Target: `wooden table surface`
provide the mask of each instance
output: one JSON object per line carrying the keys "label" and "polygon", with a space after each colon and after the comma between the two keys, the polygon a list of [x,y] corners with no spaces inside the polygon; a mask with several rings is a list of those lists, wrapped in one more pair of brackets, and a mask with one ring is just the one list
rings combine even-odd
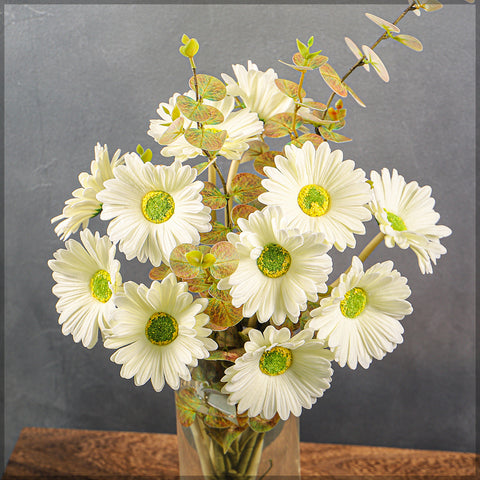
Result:
{"label": "wooden table surface", "polygon": [[[62,479],[101,480],[126,479],[130,480],[146,478],[167,479],[179,478],[176,435],[142,433],[40,428],[24,428],[21,433],[3,476],[2,480],[39,479],[58,480]],[[301,458],[302,478],[341,480],[398,480],[410,479],[415,480],[470,480],[478,478],[475,474],[479,456],[472,453],[467,453],[329,444],[318,444],[301,442]]]}

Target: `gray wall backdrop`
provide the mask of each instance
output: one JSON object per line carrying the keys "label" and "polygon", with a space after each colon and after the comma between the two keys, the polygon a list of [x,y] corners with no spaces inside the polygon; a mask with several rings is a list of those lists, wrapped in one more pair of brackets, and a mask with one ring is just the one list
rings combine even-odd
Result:
{"label": "gray wall backdrop", "polygon": [[[198,38],[201,46],[197,59],[199,71],[219,76],[223,72],[232,75],[231,64],[254,60],[263,71],[272,65],[281,77],[296,80],[295,73],[276,60],[290,60],[297,39],[315,35],[315,47],[321,48],[341,75],[355,60],[342,40],[346,34],[359,44],[372,44],[382,31],[363,15],[367,11],[393,21],[407,3],[391,5],[5,5],[6,74],[6,350],[6,458],[10,454],[21,429],[28,426],[162,432],[175,433],[173,392],[168,389],[156,394],[149,384],[139,388],[119,377],[119,367],[108,359],[111,353],[98,344],[91,352],[61,334],[47,261],[63,244],[55,235],[49,219],[61,212],[65,200],[78,185],[77,174],[89,170],[96,141],[108,144],[110,150],[133,151],[138,143],[153,149],[156,162],[171,162],[159,156],[160,147],[145,133],[160,101],[166,101],[176,91],[184,93],[190,75],[188,62],[177,53],[182,32]],[[377,50],[390,72],[391,80],[388,84],[361,69],[352,74],[350,84],[368,106],[363,110],[350,97],[344,102],[350,113],[343,133],[354,140],[339,147],[363,169],[396,168],[408,179],[431,185],[442,224],[450,225],[454,234],[443,241],[449,251],[439,262],[432,276],[421,276],[414,253],[380,246],[370,258],[368,265],[391,258],[410,283],[414,312],[404,320],[404,343],[382,361],[374,361],[370,368],[354,371],[336,366],[332,387],[301,419],[303,441],[474,451],[474,151],[475,147],[474,80],[475,6],[466,4],[447,5],[441,11],[416,17],[410,14],[400,24],[402,31],[421,38],[425,50],[418,54],[392,41],[382,43]],[[334,256],[335,274],[341,272],[377,231],[373,220],[365,236],[358,237],[358,249]],[[330,92],[316,71],[306,78],[307,95],[325,102]],[[148,266],[127,262],[121,253],[123,279],[148,282]],[[90,227],[103,233],[106,225],[96,218]]]}

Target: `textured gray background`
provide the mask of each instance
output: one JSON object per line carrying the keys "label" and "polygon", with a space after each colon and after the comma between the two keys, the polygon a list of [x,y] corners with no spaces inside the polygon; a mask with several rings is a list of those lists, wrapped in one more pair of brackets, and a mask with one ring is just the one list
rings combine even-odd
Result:
{"label": "textured gray background", "polygon": [[[199,39],[201,47],[197,62],[200,71],[219,76],[223,72],[232,75],[231,64],[253,60],[264,70],[272,65],[281,77],[296,80],[295,73],[276,60],[290,60],[297,36],[305,41],[311,34],[341,75],[355,60],[342,40],[346,34],[359,44],[372,44],[381,31],[363,15],[367,11],[391,20],[405,7],[406,1],[396,5],[195,5],[9,5],[5,6],[6,74],[6,384],[6,457],[10,454],[22,426],[83,428],[159,432],[175,432],[173,391],[154,392],[150,385],[139,388],[119,377],[119,367],[108,360],[111,353],[99,344],[90,352],[60,333],[52,290],[53,281],[46,262],[62,244],[49,222],[78,185],[77,175],[90,168],[95,142],[107,143],[112,154],[116,148],[131,152],[139,142],[155,151],[155,161],[160,162],[158,145],[145,133],[158,105],[174,92],[184,93],[190,73],[187,61],[178,54],[179,39],[184,32]],[[392,75],[389,85],[360,69],[352,75],[350,83],[369,108],[362,109],[350,98],[344,102],[350,113],[343,133],[355,140],[340,147],[365,170],[395,167],[408,179],[431,185],[442,223],[450,226],[455,234],[443,241],[449,250],[430,276],[421,276],[413,252],[378,247],[368,264],[391,258],[410,282],[414,312],[404,320],[404,343],[382,361],[375,361],[367,371],[336,368],[332,387],[312,410],[302,413],[302,440],[306,441],[474,451],[474,387],[474,66],[475,6],[460,3],[417,18],[411,14],[399,24],[403,32],[418,36],[424,43],[424,53],[416,53],[395,42],[383,42],[377,50]],[[316,71],[306,79],[307,95],[325,102],[330,92]],[[148,282],[148,268],[120,257],[124,279]],[[350,262],[351,252],[333,257],[337,274]],[[365,237],[359,237],[357,253],[377,231],[373,220]],[[91,228],[105,232],[105,225],[95,219]]]}

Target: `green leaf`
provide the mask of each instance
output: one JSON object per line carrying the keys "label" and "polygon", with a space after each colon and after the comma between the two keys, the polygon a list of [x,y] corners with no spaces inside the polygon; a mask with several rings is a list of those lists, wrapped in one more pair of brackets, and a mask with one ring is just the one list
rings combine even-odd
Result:
{"label": "green leaf", "polygon": [[323,144],[323,138],[320,136],[316,134],[312,133],[308,133],[301,136],[291,141],[290,144],[294,145],[300,148],[308,141],[312,142],[315,148],[317,148],[322,142]]}
{"label": "green leaf", "polygon": [[309,52],[309,48],[298,39],[296,39],[297,48],[298,48],[300,54],[305,58],[307,57]]}
{"label": "green leaf", "polygon": [[194,421],[197,413],[202,404],[202,400],[197,396],[193,387],[187,387],[176,392],[175,398],[178,417],[180,424],[185,427],[189,427]]}
{"label": "green leaf", "polygon": [[185,39],[186,41],[186,35],[183,35],[182,38],[182,42],[185,43],[179,49],[180,53],[186,57],[191,58],[195,56],[199,49],[199,45],[198,42],[195,38],[189,39],[185,42],[183,42]]}
{"label": "green leaf", "polygon": [[232,230],[228,228],[222,224],[218,222],[212,222],[212,230],[208,232],[204,232],[200,233],[200,238],[202,243],[212,245],[218,242],[226,240],[227,236],[227,233]]}
{"label": "green leaf", "polygon": [[237,268],[239,260],[239,255],[235,247],[229,242],[223,241],[217,243],[211,247],[211,253],[215,258],[215,263],[210,268],[210,272],[213,277],[217,279],[221,279],[230,276]]}
{"label": "green leaf", "polygon": [[307,44],[309,48],[312,46],[314,41],[314,37],[312,36],[311,36],[308,41]]}
{"label": "green leaf", "polygon": [[185,95],[180,95],[177,99],[176,104],[184,116],[190,120],[200,123],[212,125],[216,125],[221,123],[224,121],[224,117],[221,111],[212,106],[202,104]]}
{"label": "green leaf", "polygon": [[185,138],[189,143],[195,147],[211,152],[215,152],[219,151],[222,147],[227,137],[227,131],[224,130],[220,131],[214,131],[205,129],[201,129],[189,128],[185,133]]}
{"label": "green leaf", "polygon": [[204,312],[210,317],[210,321],[206,327],[216,331],[221,331],[237,324],[243,319],[242,307],[235,307],[229,302],[225,302],[216,298],[209,298],[209,302],[207,307]]}
{"label": "green leaf", "polygon": [[139,156],[140,156],[144,153],[144,149],[143,148],[139,143],[136,148],[136,151]]}
{"label": "green leaf", "polygon": [[217,210],[223,208],[227,205],[227,200],[217,187],[211,182],[205,181],[203,190],[200,192],[203,198],[203,205],[207,206],[213,210]]}
{"label": "green leaf", "polygon": [[[279,138],[290,134],[290,132],[294,132],[293,124],[293,120],[294,116],[292,113],[280,113],[273,116],[265,122],[264,127],[264,135],[270,137],[275,138]],[[301,126],[302,122],[301,118],[297,115],[295,125],[295,129],[297,129]]]}
{"label": "green leaf", "polygon": [[[197,80],[198,92],[200,97],[213,101],[220,101],[224,99],[226,95],[226,88],[224,84],[218,79],[212,76],[203,74],[199,74],[196,76]],[[191,77],[189,83],[190,87],[195,91],[195,77]]]}
{"label": "green leaf", "polygon": [[400,33],[400,29],[395,25],[375,15],[369,13],[365,13],[366,16],[373,22],[388,32]]}
{"label": "green leaf", "polygon": [[185,253],[185,257],[190,265],[194,266],[195,267],[200,267],[202,266],[202,262],[203,256],[201,252],[197,250],[193,250]]}
{"label": "green leaf", "polygon": [[249,215],[257,210],[258,209],[251,205],[241,204],[240,204],[235,206],[232,210],[232,220],[236,225],[239,218],[242,218],[247,219]]}
{"label": "green leaf", "polygon": [[203,256],[201,266],[204,269],[210,268],[216,261],[216,259],[214,255],[210,253],[208,253]]}
{"label": "green leaf", "polygon": [[[289,80],[283,79],[275,79],[275,83],[278,88],[286,95],[291,98],[297,99],[299,96],[298,84]],[[302,87],[301,93],[301,97],[304,98],[306,94],[305,90]]]}
{"label": "green leaf", "polygon": [[155,267],[150,270],[149,274],[149,278],[152,280],[158,280],[160,281],[164,279],[168,274],[172,272],[171,268],[166,265],[166,264],[162,263],[159,267]]}
{"label": "green leaf", "polygon": [[360,106],[365,107],[367,106],[365,104],[358,96],[349,86],[345,84],[346,87],[348,92],[355,100]]}
{"label": "green leaf", "polygon": [[184,133],[183,127],[184,119],[183,117],[179,117],[169,125],[167,129],[157,141],[158,143],[163,145],[167,145],[171,143],[180,136]]}
{"label": "green leaf", "polygon": [[421,42],[416,38],[410,35],[406,35],[400,34],[402,35],[398,35],[391,37],[395,40],[415,51],[420,52],[423,50],[423,46]]}
{"label": "green leaf", "polygon": [[320,67],[320,73],[322,77],[330,88],[341,97],[347,97],[348,93],[345,86],[342,82],[336,71],[329,64],[325,64]]}
{"label": "green leaf", "polygon": [[193,261],[199,254],[190,255],[188,258],[186,253],[199,251],[198,252],[202,255],[209,253],[210,248],[204,245],[197,246],[190,244],[180,244],[171,251],[170,258],[170,267],[177,277],[184,279],[192,279],[198,276],[201,270],[200,264],[196,265],[192,265],[191,260]]}
{"label": "green leaf", "polygon": [[233,426],[227,429],[221,429],[215,430],[213,429],[209,431],[209,435],[221,446],[224,454],[227,454],[234,440],[236,440],[242,433],[245,429],[245,427]]}
{"label": "green leaf", "polygon": [[351,139],[335,132],[327,129],[323,127],[319,127],[319,130],[322,136],[327,140],[329,140],[337,143],[341,143],[351,141]]}
{"label": "green leaf", "polygon": [[272,419],[268,420],[264,419],[259,416],[255,417],[251,417],[247,420],[249,425],[252,430],[259,433],[263,433],[268,431],[275,427],[280,418],[277,412]]}
{"label": "green leaf", "polygon": [[141,156],[141,158],[144,163],[150,162],[153,156],[151,149],[147,149]]}
{"label": "green leaf", "polygon": [[207,161],[205,161],[193,166],[193,168],[197,170],[197,176],[201,174],[207,167],[209,162]]}
{"label": "green leaf", "polygon": [[231,190],[232,196],[236,203],[249,203],[258,198],[258,196],[266,191],[264,187],[261,184],[262,179],[257,175],[249,173],[239,173],[232,179]]}

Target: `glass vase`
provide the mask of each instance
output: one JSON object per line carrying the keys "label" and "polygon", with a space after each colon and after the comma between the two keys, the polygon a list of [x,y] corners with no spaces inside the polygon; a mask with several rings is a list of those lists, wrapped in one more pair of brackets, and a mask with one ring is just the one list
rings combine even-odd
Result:
{"label": "glass vase", "polygon": [[192,380],[181,384],[179,390],[175,393],[180,474],[180,479],[237,480],[260,478],[264,479],[281,477],[296,480],[300,480],[299,427],[299,419],[292,415],[284,422],[276,416],[269,421],[258,417],[249,417],[245,414],[238,415],[234,406],[228,405],[227,396],[221,393],[221,380],[225,367],[224,362],[203,360],[192,371]]}

